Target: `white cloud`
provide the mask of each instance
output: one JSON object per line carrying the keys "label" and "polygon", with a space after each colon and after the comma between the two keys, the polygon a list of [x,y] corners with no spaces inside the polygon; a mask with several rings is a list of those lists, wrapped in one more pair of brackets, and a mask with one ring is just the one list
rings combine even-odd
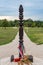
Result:
{"label": "white cloud", "polygon": [[18,19],[18,17],[14,16],[0,16],[1,21],[2,19],[13,20]]}
{"label": "white cloud", "polygon": [[35,15],[31,16],[27,17],[29,16],[23,18],[26,19],[24,20],[31,18],[33,20],[43,20],[43,17]]}
{"label": "white cloud", "polygon": [[[1,21],[3,19],[11,20],[15,20],[15,19],[19,20],[19,18],[15,16],[0,16]],[[24,17],[25,20],[30,18],[34,20],[43,20],[42,17],[43,19],[43,17],[35,16],[28,16],[30,17],[26,16],[28,17]]]}

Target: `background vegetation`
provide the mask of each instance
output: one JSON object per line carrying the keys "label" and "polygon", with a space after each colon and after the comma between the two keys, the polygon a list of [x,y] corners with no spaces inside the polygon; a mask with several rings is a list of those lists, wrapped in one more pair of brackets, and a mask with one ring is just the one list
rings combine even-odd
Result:
{"label": "background vegetation", "polygon": [[17,27],[13,28],[11,27],[7,27],[5,30],[4,27],[2,27],[4,28],[0,27],[0,45],[8,44],[10,42],[14,39],[18,31],[18,28]]}
{"label": "background vegetation", "polygon": [[[19,20],[17,20],[11,21],[13,20],[8,21],[7,19],[2,19],[4,20],[0,20],[0,45],[6,44],[10,42],[10,40],[11,42],[13,38],[14,39],[17,33],[19,24]],[[34,21],[31,19],[26,19],[28,20],[23,20],[23,24],[25,28],[26,26],[25,31],[28,36],[29,38],[30,36],[30,39],[34,42],[38,44],[43,44],[43,21],[37,20],[38,21]],[[14,27],[15,27],[15,29],[11,28]]]}
{"label": "background vegetation", "polygon": [[37,28],[39,27],[33,27],[35,28],[30,27],[26,27],[24,28],[27,35],[31,40],[32,41],[39,45],[39,44],[43,44],[43,28],[41,27]]}
{"label": "background vegetation", "polygon": [[[43,27],[43,21],[38,20],[36,21],[31,20],[33,19],[29,19],[27,20],[23,20],[24,26],[25,27]],[[2,19],[4,20],[0,20],[0,27],[18,27],[19,25],[19,20],[9,21],[6,19]]]}

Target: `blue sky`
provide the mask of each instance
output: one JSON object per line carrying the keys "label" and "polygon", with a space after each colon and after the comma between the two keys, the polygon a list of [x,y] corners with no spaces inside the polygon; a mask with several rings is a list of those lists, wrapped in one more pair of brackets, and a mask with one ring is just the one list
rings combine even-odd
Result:
{"label": "blue sky", "polygon": [[19,5],[22,4],[23,5],[24,11],[24,19],[26,19],[30,18],[34,20],[43,20],[43,0],[0,0],[0,18],[5,17],[6,16],[10,18],[15,18],[13,17],[18,18],[19,12],[18,13]]}

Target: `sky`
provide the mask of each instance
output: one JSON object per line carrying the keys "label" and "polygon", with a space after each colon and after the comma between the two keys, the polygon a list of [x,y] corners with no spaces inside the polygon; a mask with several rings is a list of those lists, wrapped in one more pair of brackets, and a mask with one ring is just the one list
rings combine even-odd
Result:
{"label": "sky", "polygon": [[43,0],[0,0],[0,19],[2,19],[6,18],[10,20],[10,19],[14,20],[12,19],[18,19],[19,17],[19,8],[20,4],[22,4],[24,9],[23,16],[24,14],[24,19],[29,19],[30,18],[34,20],[43,20]]}

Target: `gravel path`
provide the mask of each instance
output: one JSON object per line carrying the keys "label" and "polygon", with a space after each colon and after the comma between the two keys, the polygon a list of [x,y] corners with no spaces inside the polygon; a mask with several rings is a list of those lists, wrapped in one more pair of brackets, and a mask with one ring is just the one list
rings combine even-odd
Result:
{"label": "gravel path", "polygon": [[[0,61],[1,65],[4,65],[2,64],[7,65],[17,65],[17,63],[11,63],[10,61],[10,57],[12,54],[16,57],[18,57],[18,47],[19,41],[18,43],[19,39],[19,35],[18,37],[19,34],[17,34],[15,38],[16,39],[11,42],[11,43],[1,46],[0,47],[0,58],[1,60]],[[24,43],[26,54],[29,54],[33,55],[34,59],[34,61],[33,65],[43,65],[43,45],[36,45],[35,43],[31,42],[29,38],[27,36],[25,32],[24,33]],[[42,60],[41,61],[41,59],[42,59]]]}

